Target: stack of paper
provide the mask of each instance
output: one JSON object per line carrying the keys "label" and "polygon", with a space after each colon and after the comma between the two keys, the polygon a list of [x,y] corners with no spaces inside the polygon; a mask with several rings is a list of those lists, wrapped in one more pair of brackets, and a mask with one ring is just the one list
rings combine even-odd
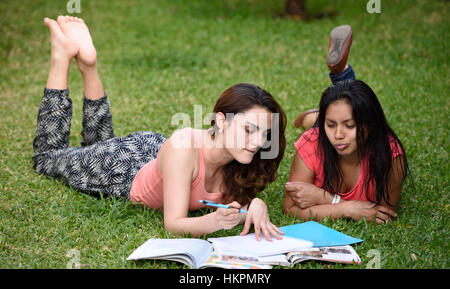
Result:
{"label": "stack of paper", "polygon": [[292,251],[296,251],[314,247],[312,242],[296,238],[285,236],[280,240],[272,238],[272,241],[267,241],[264,236],[261,237],[261,241],[257,241],[255,234],[249,234],[244,236],[236,236],[216,238],[208,238],[208,241],[212,242],[214,248],[218,253],[220,255],[225,255],[233,253],[237,255],[253,257],[260,257],[269,256],[286,253]]}

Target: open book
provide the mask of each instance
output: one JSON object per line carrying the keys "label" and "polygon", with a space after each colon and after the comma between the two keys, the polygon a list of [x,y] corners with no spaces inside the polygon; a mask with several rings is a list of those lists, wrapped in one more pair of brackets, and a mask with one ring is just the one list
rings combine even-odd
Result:
{"label": "open book", "polygon": [[151,259],[159,259],[180,262],[196,269],[211,267],[227,268],[250,269],[267,269],[271,268],[270,264],[261,264],[258,259],[262,257],[307,249],[312,247],[312,242],[302,240],[294,238],[285,237],[281,240],[274,239],[270,243],[262,237],[261,241],[256,240],[255,234],[251,234],[244,236],[238,236],[207,239],[214,243],[199,239],[151,239],[147,241],[133,252],[126,260]]}
{"label": "open book", "polygon": [[214,267],[232,269],[270,269],[271,265],[259,265],[253,262],[248,263],[240,261],[239,257],[232,258],[232,260],[224,260],[218,257],[213,251],[213,246],[207,241],[200,239],[150,239],[135,250],[126,260],[152,259],[169,260],[185,264],[191,268],[199,269],[202,268]]}
{"label": "open book", "polygon": [[280,241],[272,237],[272,242],[267,241],[263,234],[260,241],[256,240],[255,234],[249,234],[245,236],[236,236],[216,238],[210,238],[206,241],[201,239],[150,239],[134,251],[126,260],[153,259],[170,260],[183,263],[192,268],[204,268],[211,267],[248,269],[252,268],[257,269],[271,268],[272,265],[290,266],[306,260],[317,260],[344,263],[353,263],[360,264],[361,260],[356,252],[350,245],[364,240],[349,236],[313,221],[312,221],[279,228],[285,233]]}

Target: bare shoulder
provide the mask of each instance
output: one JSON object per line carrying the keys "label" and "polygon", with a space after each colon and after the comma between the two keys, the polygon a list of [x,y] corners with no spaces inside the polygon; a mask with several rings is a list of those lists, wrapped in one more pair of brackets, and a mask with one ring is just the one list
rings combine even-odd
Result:
{"label": "bare shoulder", "polygon": [[167,168],[171,171],[176,171],[180,170],[191,173],[194,180],[198,173],[198,149],[194,143],[194,139],[188,128],[175,131],[162,147],[158,155],[158,166],[162,174]]}

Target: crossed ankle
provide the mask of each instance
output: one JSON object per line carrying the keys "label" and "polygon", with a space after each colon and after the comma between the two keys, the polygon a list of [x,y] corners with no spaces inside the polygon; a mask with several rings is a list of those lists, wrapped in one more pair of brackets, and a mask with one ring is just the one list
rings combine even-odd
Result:
{"label": "crossed ankle", "polygon": [[89,63],[85,63],[78,61],[77,62],[77,66],[82,75],[95,73],[96,74],[98,73],[97,62],[97,60],[93,61],[95,62]]}

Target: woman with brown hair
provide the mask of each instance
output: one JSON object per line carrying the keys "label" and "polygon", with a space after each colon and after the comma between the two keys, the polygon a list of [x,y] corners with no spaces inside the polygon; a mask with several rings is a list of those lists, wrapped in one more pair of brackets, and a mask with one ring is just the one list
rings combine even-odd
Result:
{"label": "woman with brown hair", "polygon": [[[271,182],[275,180],[278,167],[284,154],[286,117],[282,109],[269,93],[255,85],[244,83],[237,84],[227,89],[216,102],[210,130],[200,130],[187,128],[176,131],[169,139],[155,132],[136,132],[124,137],[114,137],[109,104],[98,74],[95,49],[88,29],[83,20],[75,17],[59,16],[57,21],[45,18],[44,23],[49,27],[51,36],[51,66],[44,94],[39,107],[33,157],[35,172],[61,179],[79,191],[128,198],[134,203],[141,203],[149,207],[164,210],[164,223],[167,230],[176,234],[189,233],[194,236],[211,233],[221,229],[229,229],[240,223],[245,223],[242,234],[247,234],[252,223],[258,240],[262,231],[267,240],[271,240],[271,235],[279,239],[282,232],[270,222],[266,204],[256,196]],[[70,126],[72,107],[68,89],[68,75],[71,58],[75,58],[83,79],[84,90],[82,142],[80,147],[69,147]],[[206,206],[198,202],[202,199],[217,202],[226,202],[232,209],[219,208],[213,212],[199,217],[188,217],[188,212]],[[239,208],[247,209],[248,213],[239,213]]]}

